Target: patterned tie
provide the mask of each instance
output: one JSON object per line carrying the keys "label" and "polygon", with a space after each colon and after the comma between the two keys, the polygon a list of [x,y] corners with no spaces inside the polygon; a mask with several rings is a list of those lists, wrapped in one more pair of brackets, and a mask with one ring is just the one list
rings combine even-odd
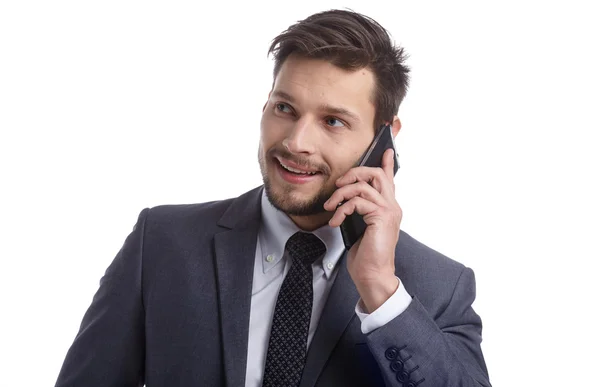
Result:
{"label": "patterned tie", "polygon": [[313,291],[312,284],[313,280],[311,264],[326,252],[326,247],[320,239],[311,233],[297,232],[287,242],[285,247],[292,260],[291,268],[286,276],[279,292],[274,313],[262,387],[295,387],[299,385],[306,358],[308,332],[311,318],[313,298]]}

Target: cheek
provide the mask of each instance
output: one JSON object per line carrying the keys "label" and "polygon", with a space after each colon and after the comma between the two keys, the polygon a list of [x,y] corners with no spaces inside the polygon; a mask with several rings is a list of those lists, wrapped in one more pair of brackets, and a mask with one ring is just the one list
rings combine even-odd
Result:
{"label": "cheek", "polygon": [[348,151],[338,155],[335,159],[331,159],[330,165],[332,166],[332,177],[334,177],[334,180],[348,172],[351,168],[355,167],[356,164],[362,155],[364,153],[356,150],[348,150]]}
{"label": "cheek", "polygon": [[[339,177],[345,173],[353,166],[353,162],[352,158],[348,153],[344,152],[338,152],[334,153],[330,151],[328,152],[324,153],[324,161],[328,164],[331,169],[331,177],[335,181]],[[343,149],[343,147],[340,148]]]}
{"label": "cheek", "polygon": [[268,151],[275,141],[276,141],[277,133],[273,124],[272,119],[264,115],[261,120],[260,141],[265,151]]}
{"label": "cheek", "polygon": [[284,121],[266,111],[261,118],[260,141],[263,145],[265,153],[274,147],[280,147],[291,129],[288,122]]}

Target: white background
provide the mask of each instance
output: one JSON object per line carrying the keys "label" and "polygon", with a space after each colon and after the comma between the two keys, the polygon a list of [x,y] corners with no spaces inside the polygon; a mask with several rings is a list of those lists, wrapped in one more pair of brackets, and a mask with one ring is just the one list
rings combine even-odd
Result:
{"label": "white background", "polygon": [[411,87],[399,113],[404,126],[397,139],[401,168],[396,177],[398,200],[404,211],[403,229],[427,245],[475,269],[478,293],[474,307],[484,320],[483,347],[493,386],[540,386],[591,385],[597,381],[599,336],[598,331],[599,187],[599,26],[593,2],[375,1],[353,1],[216,3],[137,1],[4,1],[0,6],[0,258],[0,382],[1,386],[52,386],[100,279],[144,207],[165,204],[200,202],[236,196],[262,183],[256,159],[261,111],[271,84],[272,61],[266,55],[270,40],[289,25],[317,11],[345,6],[376,18],[410,54]]}

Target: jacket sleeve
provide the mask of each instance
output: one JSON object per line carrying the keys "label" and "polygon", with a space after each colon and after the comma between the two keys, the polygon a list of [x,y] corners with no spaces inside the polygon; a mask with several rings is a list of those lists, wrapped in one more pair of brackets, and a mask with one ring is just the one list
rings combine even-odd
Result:
{"label": "jacket sleeve", "polygon": [[141,288],[142,284],[142,261],[144,228],[148,209],[144,208],[140,213],[136,224],[102,278],[90,305],[84,315],[79,331],[67,353],[55,385],[57,387],[81,387],[144,386],[144,354],[145,350],[144,313]]}
{"label": "jacket sleeve", "polygon": [[372,354],[378,363],[387,386],[410,387],[436,387],[440,386],[459,387],[490,387],[489,377],[480,345],[482,340],[482,321],[472,308],[472,304],[475,299],[475,280],[473,271],[469,268],[464,268],[458,279],[453,293],[447,306],[439,316],[434,319],[415,296],[406,310],[387,324],[367,334],[367,343]]}

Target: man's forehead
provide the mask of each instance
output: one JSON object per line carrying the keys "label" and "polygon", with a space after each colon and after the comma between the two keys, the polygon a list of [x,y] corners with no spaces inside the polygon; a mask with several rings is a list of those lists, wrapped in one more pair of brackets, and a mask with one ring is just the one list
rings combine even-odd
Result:
{"label": "man's forehead", "polygon": [[339,84],[344,85],[352,84],[352,86],[359,87],[371,91],[375,82],[375,78],[373,72],[368,68],[363,68],[355,70],[344,69],[324,59],[311,58],[292,55],[283,62],[278,75],[278,78],[297,80],[308,78],[313,81],[316,81],[328,86],[331,86]]}

